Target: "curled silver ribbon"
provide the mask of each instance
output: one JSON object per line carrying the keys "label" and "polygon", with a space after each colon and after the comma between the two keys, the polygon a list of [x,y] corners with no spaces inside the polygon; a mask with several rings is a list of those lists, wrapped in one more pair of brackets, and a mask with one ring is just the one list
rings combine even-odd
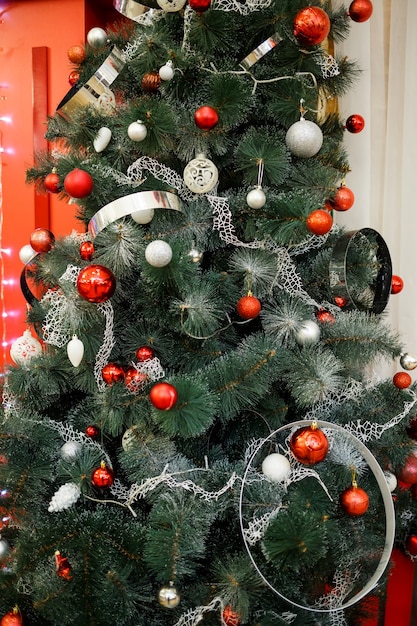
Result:
{"label": "curled silver ribbon", "polygon": [[282,41],[282,37],[277,33],[276,33],[263,42],[256,48],[251,52],[240,62],[240,66],[247,70],[260,60],[264,56],[272,50]]}
{"label": "curled silver ribbon", "polygon": [[148,10],[148,7],[140,4],[134,0],[113,0],[113,5],[116,10],[120,13],[126,17],[135,21],[145,12]]}

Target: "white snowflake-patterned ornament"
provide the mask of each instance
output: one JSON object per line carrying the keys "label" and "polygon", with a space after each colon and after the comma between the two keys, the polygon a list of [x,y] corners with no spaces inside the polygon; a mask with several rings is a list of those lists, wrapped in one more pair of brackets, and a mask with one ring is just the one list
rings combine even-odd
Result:
{"label": "white snowflake-patterned ornament", "polygon": [[40,342],[34,337],[32,335],[30,330],[26,329],[21,337],[18,338],[11,344],[10,355],[14,363],[18,365],[24,366],[29,364],[32,358],[39,356],[42,352],[42,347]]}

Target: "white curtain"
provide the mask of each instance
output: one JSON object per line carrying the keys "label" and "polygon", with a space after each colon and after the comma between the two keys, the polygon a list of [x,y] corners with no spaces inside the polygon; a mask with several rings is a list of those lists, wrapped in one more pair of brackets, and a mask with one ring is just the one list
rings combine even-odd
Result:
{"label": "white curtain", "polygon": [[[417,355],[417,273],[415,265],[417,253],[417,48],[417,0],[373,0],[373,15],[366,23],[352,23],[349,39],[337,50],[352,60],[357,60],[362,70],[361,76],[349,94],[340,101],[340,112],[344,119],[355,112],[365,117],[365,129],[359,134],[345,133],[345,144],[348,150],[351,171],[346,177],[346,185],[355,193],[355,202],[351,210],[335,215],[336,222],[352,230],[370,227],[376,230],[383,236],[390,250],[394,273],[404,279],[404,287],[401,293],[390,297],[387,313],[389,324],[399,332],[407,352]],[[400,365],[396,364],[395,370],[401,370]],[[416,371],[410,373],[416,378]]]}

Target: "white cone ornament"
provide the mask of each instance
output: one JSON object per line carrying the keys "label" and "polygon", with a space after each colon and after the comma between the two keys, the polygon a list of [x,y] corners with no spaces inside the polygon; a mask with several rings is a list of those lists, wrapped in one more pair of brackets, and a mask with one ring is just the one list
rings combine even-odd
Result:
{"label": "white cone ornament", "polygon": [[132,141],[139,142],[143,141],[147,135],[147,129],[145,125],[139,120],[135,122],[132,122],[129,126],[127,130],[127,134]]}
{"label": "white cone ornament", "polygon": [[24,366],[29,364],[32,358],[42,355],[42,347],[40,342],[32,336],[31,332],[28,329],[24,331],[23,335],[14,341],[11,346],[10,355],[14,363],[18,365]]}
{"label": "white cone ornament", "polygon": [[172,258],[172,250],[169,244],[162,240],[156,240],[147,245],[145,252],[145,258],[148,263],[152,266],[158,268],[163,267],[169,264]]}
{"label": "white cone ornament", "polygon": [[173,80],[172,79],[174,75],[174,71],[172,61],[167,61],[167,63],[160,68],[159,71],[159,75],[161,79],[162,80],[168,82],[168,81]]}
{"label": "white cone ornament", "polygon": [[37,252],[34,250],[30,244],[26,244],[20,249],[19,253],[19,257],[21,261],[23,264],[27,264],[30,260],[36,256]]}
{"label": "white cone ornament", "polygon": [[208,159],[203,154],[199,154],[198,156],[187,164],[184,170],[184,176],[183,174],[185,185],[193,192],[199,194],[207,193],[215,187],[218,181],[218,170],[214,163]]}
{"label": "white cone ornament", "polygon": [[99,153],[105,150],[111,140],[112,134],[111,130],[107,127],[101,127],[98,132],[93,142],[93,146],[96,152]]}
{"label": "white cone ornament", "polygon": [[94,27],[88,31],[87,36],[87,41],[90,46],[97,48],[103,46],[107,43],[107,34],[105,30],[99,27]]}
{"label": "white cone ornament", "polygon": [[247,193],[246,200],[249,207],[255,209],[259,209],[264,206],[266,202],[266,198],[265,194],[260,186],[258,186]]}
{"label": "white cone ornament", "polygon": [[304,320],[299,326],[296,332],[295,338],[298,344],[303,346],[307,345],[311,345],[317,343],[320,337],[320,329],[317,323],[312,320]]}
{"label": "white cone ornament", "polygon": [[60,452],[62,459],[67,462],[72,462],[78,458],[82,450],[82,445],[80,442],[73,440],[75,441],[69,441],[62,445]]}
{"label": "white cone ornament", "polygon": [[55,493],[52,498],[49,505],[48,510],[50,512],[58,512],[69,508],[75,504],[81,495],[81,491],[78,485],[74,483],[66,483],[59,488]]}
{"label": "white cone ornament", "polygon": [[84,351],[84,346],[81,340],[74,334],[72,338],[67,345],[67,354],[69,359],[71,363],[74,367],[78,367],[83,359]]}
{"label": "white cone ornament", "polygon": [[160,8],[167,12],[175,12],[179,11],[183,8],[186,3],[186,0],[157,0],[157,3]]}
{"label": "white cone ornament", "polygon": [[286,144],[291,153],[295,156],[301,158],[309,158],[318,153],[322,146],[323,142],[323,135],[319,126],[313,122],[306,120],[302,117],[299,121],[290,126],[286,134]]}
{"label": "white cone ornament", "polygon": [[272,453],[265,458],[262,464],[262,470],[263,474],[273,482],[282,482],[287,479],[291,471],[291,466],[289,460],[284,455],[277,453]]}

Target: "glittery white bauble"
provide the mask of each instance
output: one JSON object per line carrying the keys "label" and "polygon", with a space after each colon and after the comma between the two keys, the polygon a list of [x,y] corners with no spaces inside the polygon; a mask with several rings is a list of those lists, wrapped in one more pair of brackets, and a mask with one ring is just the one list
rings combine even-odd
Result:
{"label": "glittery white bauble", "polygon": [[262,472],[273,482],[281,482],[285,480],[289,475],[291,471],[291,467],[290,463],[287,458],[283,455],[278,453],[272,453],[266,457],[262,463]]}
{"label": "glittery white bauble", "polygon": [[83,359],[84,351],[84,346],[81,340],[74,334],[72,338],[67,345],[67,354],[69,359],[71,363],[74,367],[78,367]]}
{"label": "glittery white bauble", "polygon": [[82,444],[77,441],[68,441],[61,447],[60,452],[62,459],[67,462],[71,462],[75,460],[80,454],[82,449]]}
{"label": "glittery white bauble", "polygon": [[32,358],[39,356],[42,352],[42,347],[39,341],[32,336],[31,332],[28,329],[24,331],[23,335],[14,341],[11,346],[10,355],[15,364],[23,366],[28,365]]}
{"label": "glittery white bauble", "polygon": [[291,153],[295,156],[302,158],[308,158],[313,156],[319,152],[323,142],[323,135],[319,126],[313,122],[301,118],[298,122],[294,123],[288,130],[286,134],[286,144]]}
{"label": "glittery white bauble", "polygon": [[266,198],[265,194],[260,186],[259,186],[249,191],[246,197],[246,200],[249,207],[255,209],[259,209],[264,206],[266,202]]}
{"label": "glittery white bauble", "polygon": [[166,61],[168,62],[159,69],[159,73],[161,80],[165,81],[169,81],[173,78],[174,74],[174,71],[172,61]]}
{"label": "glittery white bauble", "polygon": [[20,249],[19,253],[19,257],[22,263],[25,264],[27,263],[37,254],[30,244],[26,244]]}
{"label": "glittery white bauble", "polygon": [[139,120],[135,122],[132,122],[129,126],[127,130],[127,134],[132,141],[139,142],[143,141],[147,135],[147,129],[145,125]]}
{"label": "glittery white bauble", "polygon": [[140,224],[146,224],[152,221],[152,220],[154,216],[154,209],[142,209],[144,210],[139,210],[132,213],[131,214],[132,219],[137,223]]}
{"label": "glittery white bauble", "polygon": [[94,149],[98,153],[102,152],[108,145],[112,136],[111,130],[107,127],[101,127],[98,132],[93,142]]}
{"label": "glittery white bauble", "polygon": [[299,326],[296,332],[296,340],[299,345],[309,345],[317,343],[320,337],[320,329],[318,325],[314,321],[310,320],[304,320]]}
{"label": "glittery white bauble", "polygon": [[80,488],[77,484],[73,483],[66,483],[59,488],[55,493],[52,498],[49,505],[48,510],[50,512],[57,512],[69,508],[75,504],[79,498],[81,494]]}
{"label": "glittery white bauble", "polygon": [[156,240],[147,245],[145,252],[145,258],[148,263],[154,267],[163,267],[169,264],[172,258],[172,250],[169,244],[162,240]]}
{"label": "glittery white bauble", "polygon": [[5,558],[10,551],[10,546],[7,540],[3,538],[0,538],[0,560]]}
{"label": "glittery white bauble", "polygon": [[397,485],[397,479],[395,475],[391,472],[387,471],[384,471],[384,475],[390,492],[392,492],[396,489]]}
{"label": "glittery white bauble", "polygon": [[92,27],[87,34],[87,41],[90,46],[95,47],[99,47],[104,46],[107,42],[107,34],[105,30],[99,27]]}
{"label": "glittery white bauble", "polygon": [[184,6],[186,2],[186,0],[157,0],[157,3],[160,8],[167,12],[173,12],[180,11]]}
{"label": "glittery white bauble", "polygon": [[410,371],[415,369],[417,366],[417,360],[416,356],[413,355],[408,353],[403,353],[405,354],[401,354],[400,361],[401,366],[406,370]]}
{"label": "glittery white bauble", "polygon": [[214,163],[208,159],[203,154],[199,154],[197,157],[188,163],[184,170],[184,181],[186,186],[193,192],[198,194],[207,193],[215,187],[218,181],[218,170]]}

